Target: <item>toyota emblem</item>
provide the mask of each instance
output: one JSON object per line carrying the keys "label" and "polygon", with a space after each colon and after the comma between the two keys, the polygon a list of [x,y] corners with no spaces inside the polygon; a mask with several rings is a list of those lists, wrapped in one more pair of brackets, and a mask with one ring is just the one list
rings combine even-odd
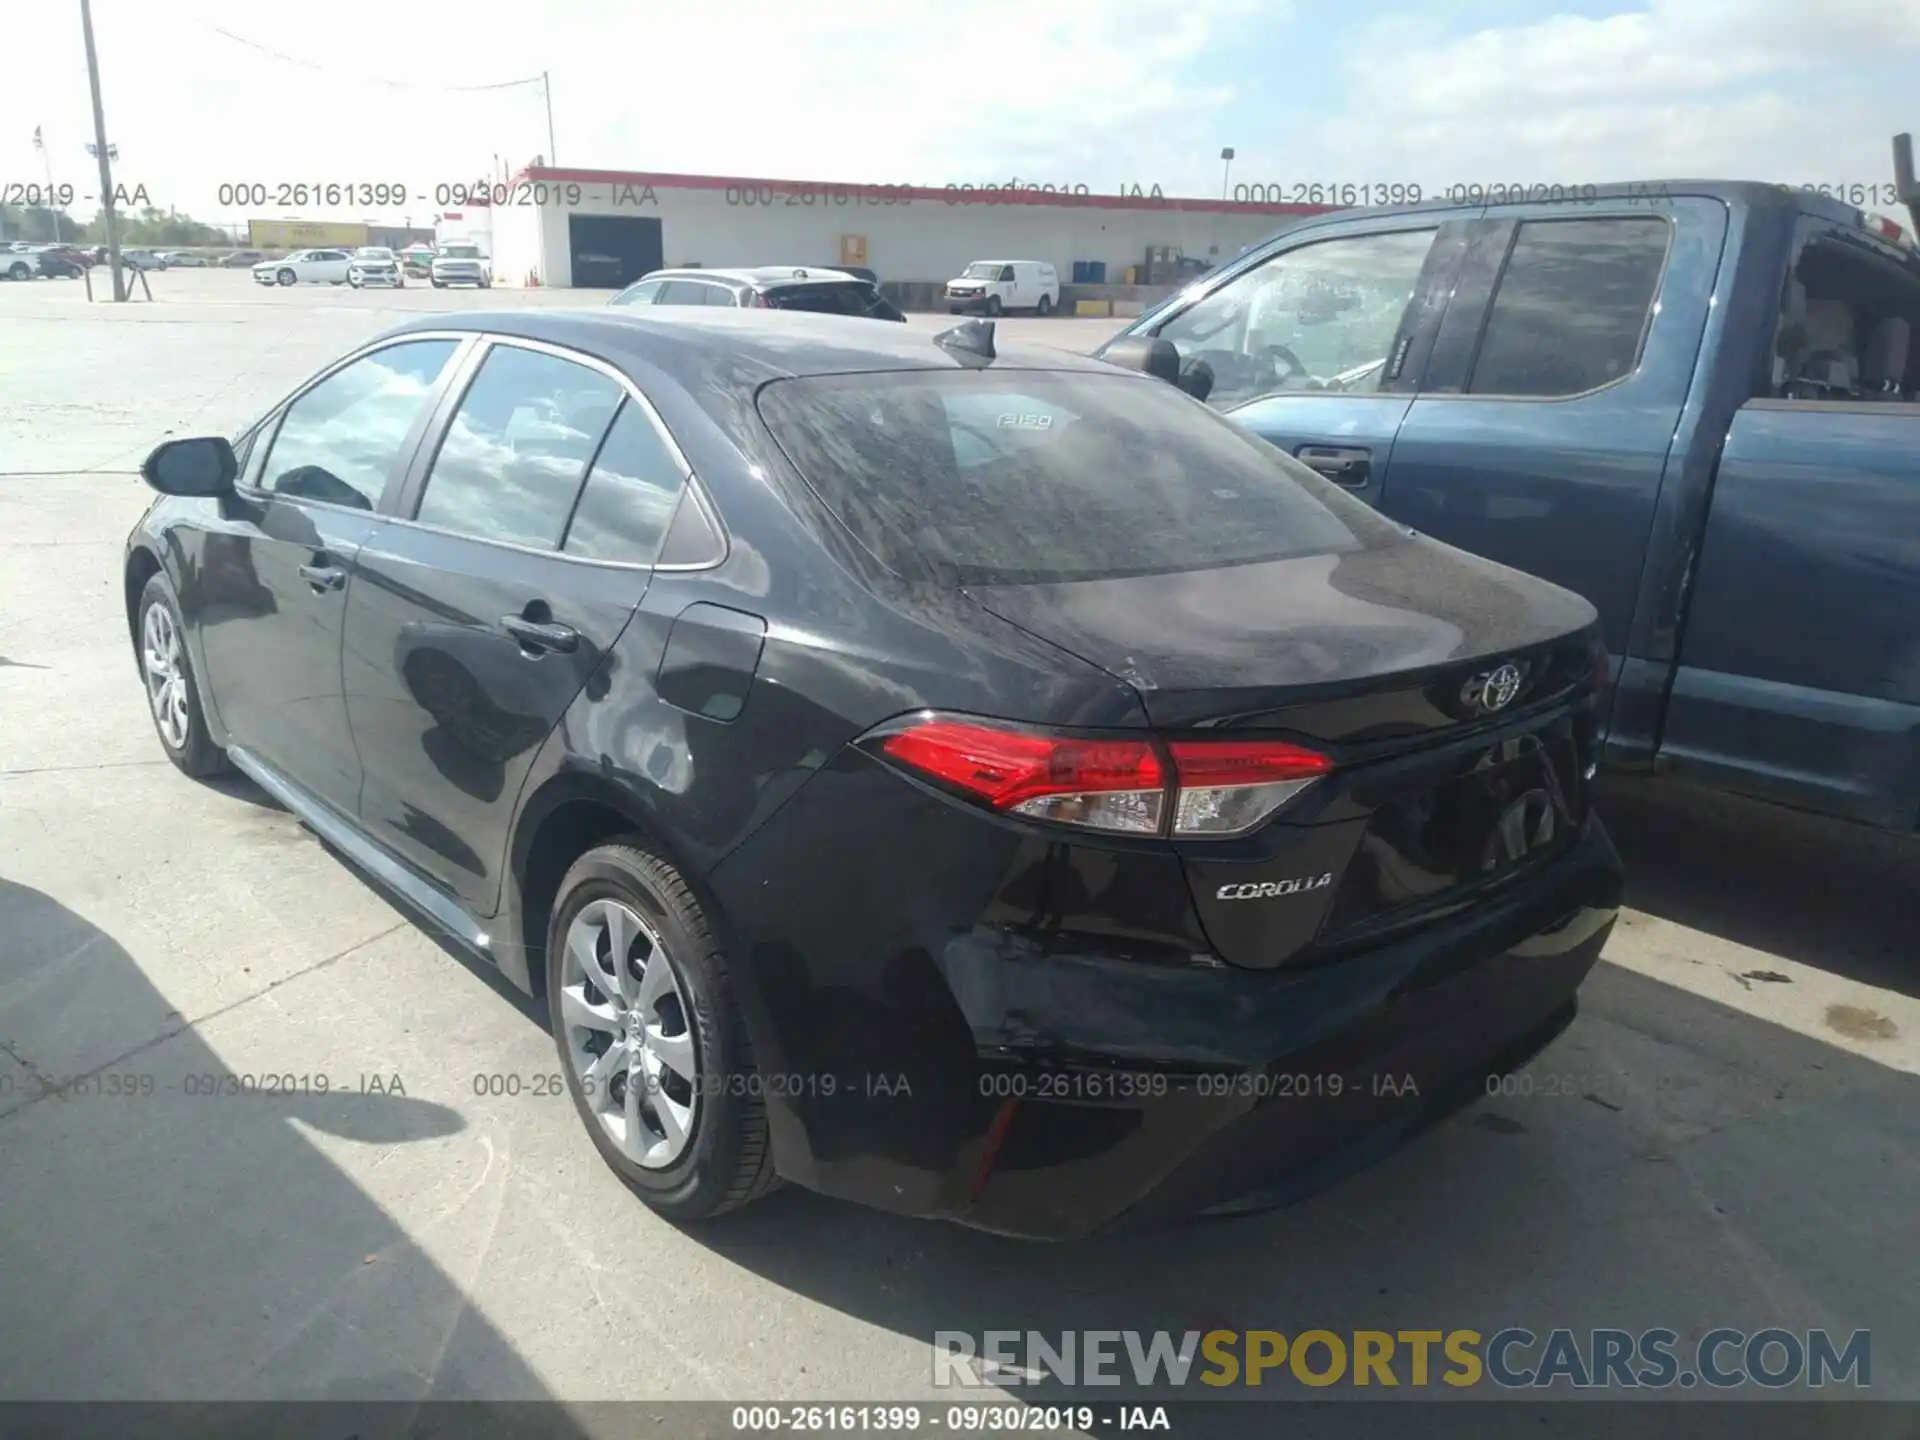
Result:
{"label": "toyota emblem", "polygon": [[1465,683],[1461,692],[1462,703],[1475,713],[1488,714],[1504,709],[1517,697],[1524,683],[1524,672],[1518,664],[1509,661],[1492,670],[1475,675]]}

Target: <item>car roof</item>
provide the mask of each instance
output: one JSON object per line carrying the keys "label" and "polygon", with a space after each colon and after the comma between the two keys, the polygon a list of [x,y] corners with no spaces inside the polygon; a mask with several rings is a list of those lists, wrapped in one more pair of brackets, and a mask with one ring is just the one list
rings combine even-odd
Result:
{"label": "car roof", "polygon": [[822,266],[763,266],[759,267],[701,268],[684,268],[664,269],[650,272],[638,282],[672,279],[705,279],[762,289],[778,285],[814,283],[830,283],[861,278],[841,270]]}
{"label": "car roof", "polygon": [[[538,341],[586,352],[632,374],[636,368],[661,372],[697,391],[723,371],[742,389],[782,378],[879,371],[952,370],[966,367],[927,331],[861,317],[727,307],[601,307],[487,312],[429,312],[381,337],[396,338],[415,331],[474,331]],[[1049,346],[1001,342],[997,339],[994,369],[1130,374],[1104,362]]]}

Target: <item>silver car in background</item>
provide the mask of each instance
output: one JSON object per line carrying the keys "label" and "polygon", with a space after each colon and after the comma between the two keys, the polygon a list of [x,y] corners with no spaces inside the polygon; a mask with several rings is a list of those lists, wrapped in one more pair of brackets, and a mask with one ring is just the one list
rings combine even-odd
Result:
{"label": "silver car in background", "polygon": [[450,242],[441,246],[431,263],[430,274],[431,284],[437,288],[463,284],[489,288],[492,280],[490,262],[477,244],[470,242]]}
{"label": "silver car in background", "polygon": [[405,281],[400,260],[394,251],[387,247],[358,247],[353,253],[349,264],[348,281],[355,288],[382,286],[404,289]]}

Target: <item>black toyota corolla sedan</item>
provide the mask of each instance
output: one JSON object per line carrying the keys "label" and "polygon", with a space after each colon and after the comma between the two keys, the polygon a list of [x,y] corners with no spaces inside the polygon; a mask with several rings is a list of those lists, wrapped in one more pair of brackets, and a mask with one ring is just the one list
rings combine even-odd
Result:
{"label": "black toyota corolla sedan", "polygon": [[1622,869],[1587,799],[1604,657],[1592,608],[1568,592],[1409,533],[1161,380],[1050,349],[998,347],[986,321],[939,334],[850,318],[719,308],[431,315],[339,359],[238,437],[168,441],[142,472],[162,495],[129,537],[124,586],[132,643],[163,748],[192,777],[232,764],[431,925],[545,1001],[579,1118],[604,1159],[659,1213],[687,1222],[739,1207],[783,1179],[883,1208],[1047,1238],[1266,1206],[1326,1181],[1465,1102],[1560,1033],[1616,917]]}

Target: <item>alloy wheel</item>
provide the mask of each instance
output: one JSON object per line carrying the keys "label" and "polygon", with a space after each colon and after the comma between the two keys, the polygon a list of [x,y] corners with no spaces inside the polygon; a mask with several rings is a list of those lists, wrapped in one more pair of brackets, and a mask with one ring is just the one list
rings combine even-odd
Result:
{"label": "alloy wheel", "polygon": [[561,1024],[565,1029],[565,1049],[590,1113],[623,1155],[645,1169],[662,1169],[675,1162],[688,1145],[698,1116],[700,1080],[698,1054],[683,986],[658,932],[623,900],[607,898],[590,901],[570,923],[561,958]]}
{"label": "alloy wheel", "polygon": [[143,667],[153,715],[165,743],[175,751],[185,750],[190,730],[186,671],[182,661],[180,638],[170,612],[165,605],[156,603],[148,607],[143,624]]}

